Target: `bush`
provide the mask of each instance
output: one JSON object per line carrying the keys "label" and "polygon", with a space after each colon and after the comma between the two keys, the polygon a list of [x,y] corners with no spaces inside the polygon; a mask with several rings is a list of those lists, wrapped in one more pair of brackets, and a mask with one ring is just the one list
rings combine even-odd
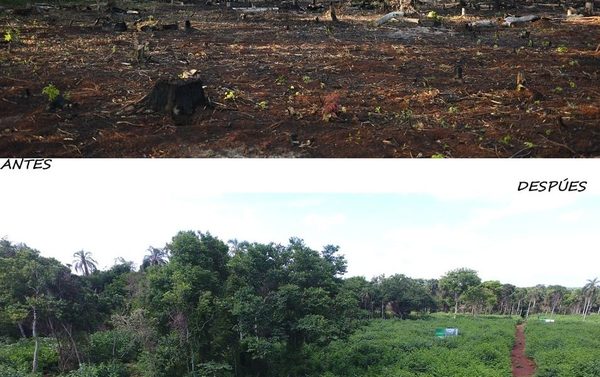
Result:
{"label": "bush", "polygon": [[[14,343],[0,345],[0,365],[25,373],[30,372],[32,366],[34,346],[35,342],[31,339],[22,339]],[[38,359],[39,371],[45,372],[58,370],[58,354],[56,344],[53,338],[39,338],[39,348]]]}
{"label": "bush", "polygon": [[96,365],[94,364],[84,364],[78,369],[69,373],[66,377],[128,377],[127,369],[123,364],[119,363],[101,363]]}
{"label": "bush", "polygon": [[5,377],[33,377],[32,373],[27,373],[18,371],[5,365],[0,364],[0,376]]}
{"label": "bush", "polygon": [[112,330],[108,331],[102,331],[91,334],[87,352],[92,363],[97,363],[113,361],[119,361],[125,363],[136,360],[141,350],[140,344],[129,332],[117,330]]}

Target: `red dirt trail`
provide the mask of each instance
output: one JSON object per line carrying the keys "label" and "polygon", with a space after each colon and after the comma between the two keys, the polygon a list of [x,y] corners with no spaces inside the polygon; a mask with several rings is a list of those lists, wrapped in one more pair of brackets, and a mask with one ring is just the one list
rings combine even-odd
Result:
{"label": "red dirt trail", "polygon": [[513,349],[511,353],[512,367],[512,375],[516,377],[530,377],[535,374],[536,368],[534,361],[528,358],[525,354],[525,344],[524,325],[519,323],[516,328],[515,340],[515,344]]}

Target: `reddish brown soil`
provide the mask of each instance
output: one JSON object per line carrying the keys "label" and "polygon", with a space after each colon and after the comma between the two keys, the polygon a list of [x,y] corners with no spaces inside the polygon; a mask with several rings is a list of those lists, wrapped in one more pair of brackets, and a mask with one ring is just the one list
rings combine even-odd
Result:
{"label": "reddish brown soil", "polygon": [[[57,8],[28,16],[0,13],[0,30],[18,28],[21,42],[10,47],[0,43],[0,153],[3,157],[42,156],[136,157],[153,156],[187,157],[234,156],[325,157],[587,157],[600,156],[600,54],[594,51],[600,40],[600,16],[566,20],[563,11],[548,14],[548,8],[514,10],[510,13],[545,15],[546,19],[516,27],[468,32],[464,22],[497,14],[489,11],[461,19],[459,9],[437,10],[444,18],[441,30],[404,23],[390,23],[377,28],[371,23],[382,14],[341,8],[337,13],[341,22],[332,24],[326,15],[293,11],[240,17],[238,13],[205,6],[173,6],[148,2],[123,6],[141,10],[139,15],[123,15],[130,29],[122,34],[93,24],[98,12],[80,7]],[[186,126],[175,125],[169,115],[132,111],[131,106],[147,94],[158,78],[172,78],[191,68],[198,70],[215,107],[198,111]],[[41,92],[51,82],[77,105],[53,112],[46,110],[47,100]],[[179,22],[180,31],[134,32],[133,21],[151,16],[163,22]],[[147,42],[147,61],[135,62],[133,44]],[[527,90],[515,91],[517,71],[524,72]],[[453,78],[457,63],[463,66],[464,81]],[[194,32],[181,30],[186,18],[190,18]]]}
{"label": "reddish brown soil", "polygon": [[524,325],[520,324],[516,326],[515,345],[511,353],[512,367],[512,375],[516,377],[530,377],[534,375],[536,370],[536,366],[534,362],[525,355],[525,344]]}

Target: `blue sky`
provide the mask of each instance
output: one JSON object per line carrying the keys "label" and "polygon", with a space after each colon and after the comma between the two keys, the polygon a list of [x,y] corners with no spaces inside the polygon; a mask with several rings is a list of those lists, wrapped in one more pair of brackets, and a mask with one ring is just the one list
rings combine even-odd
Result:
{"label": "blue sky", "polygon": [[[375,275],[401,273],[418,278],[438,278],[449,270],[460,267],[474,268],[484,280],[497,280],[522,286],[541,284],[583,285],[587,279],[600,276],[598,249],[600,242],[600,195],[593,185],[585,193],[517,193],[515,187],[519,179],[556,170],[556,165],[536,169],[534,174],[509,166],[493,172],[484,167],[473,170],[476,163],[454,169],[454,179],[442,178],[449,167],[430,166],[406,169],[400,164],[397,169],[405,172],[401,180],[379,179],[389,170],[378,165],[361,170],[344,162],[341,170],[353,168],[359,178],[340,181],[334,172],[337,165],[327,172],[317,171],[311,186],[304,186],[307,180],[284,176],[292,165],[297,176],[306,177],[315,171],[315,162],[283,165],[279,162],[254,163],[233,169],[222,169],[222,163],[186,162],[183,168],[179,162],[96,161],[86,164],[62,160],[50,174],[24,174],[0,175],[4,193],[0,202],[4,210],[0,220],[0,234],[15,242],[24,242],[65,263],[71,262],[73,252],[82,249],[92,252],[101,267],[110,266],[118,256],[139,264],[148,246],[162,247],[179,229],[208,231],[225,241],[232,238],[249,241],[285,243],[292,236],[303,238],[311,248],[320,249],[327,244],[339,245],[348,262],[348,276],[361,275],[369,278]],[[595,182],[598,173],[570,168],[567,175],[557,173],[553,179],[582,176]],[[244,175],[262,178],[250,182]],[[265,173],[264,164],[272,168]],[[392,187],[387,193],[382,187]]]}

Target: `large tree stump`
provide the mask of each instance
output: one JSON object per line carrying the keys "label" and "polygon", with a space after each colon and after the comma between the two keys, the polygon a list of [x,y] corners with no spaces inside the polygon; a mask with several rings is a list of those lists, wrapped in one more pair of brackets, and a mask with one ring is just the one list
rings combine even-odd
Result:
{"label": "large tree stump", "polygon": [[176,121],[185,122],[195,111],[198,106],[208,106],[209,102],[204,93],[202,81],[198,80],[188,80],[176,79],[174,80],[160,80],[156,82],[151,92],[144,98],[143,102],[144,106],[158,112],[169,114]]}

